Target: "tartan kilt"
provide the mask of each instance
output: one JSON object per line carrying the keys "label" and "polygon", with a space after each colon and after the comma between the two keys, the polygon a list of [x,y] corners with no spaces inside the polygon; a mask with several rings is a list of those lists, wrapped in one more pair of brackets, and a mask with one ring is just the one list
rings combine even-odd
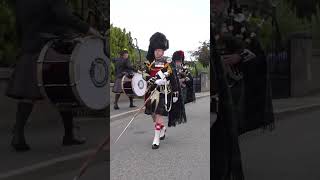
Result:
{"label": "tartan kilt", "polygon": [[8,86],[6,91],[6,95],[9,97],[17,99],[22,99],[37,100],[44,99],[44,96],[41,94],[40,89],[38,86],[37,79],[37,62],[39,54],[40,53],[28,53],[21,56],[20,56],[12,75],[8,83]]}
{"label": "tartan kilt", "polygon": [[115,93],[123,93],[122,84],[122,76],[121,78],[117,78],[115,81],[114,86],[112,91]]}
{"label": "tartan kilt", "polygon": [[[150,100],[146,103],[145,114],[149,115],[158,114],[164,116],[168,116],[168,112],[166,111],[165,104],[165,95],[162,93],[160,93],[159,102],[157,106],[156,102],[155,100],[152,104]],[[168,102],[168,106],[170,105],[171,101],[171,94],[168,94],[168,98],[167,96]],[[145,96],[145,100],[149,97],[150,93],[149,91]]]}

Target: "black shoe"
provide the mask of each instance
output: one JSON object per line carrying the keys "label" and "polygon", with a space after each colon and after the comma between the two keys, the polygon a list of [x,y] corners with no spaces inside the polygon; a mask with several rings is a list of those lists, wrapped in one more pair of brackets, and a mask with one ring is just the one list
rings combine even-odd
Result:
{"label": "black shoe", "polygon": [[81,145],[83,144],[87,141],[84,139],[69,138],[64,137],[63,140],[63,144],[62,142],[63,146]]}
{"label": "black shoe", "polygon": [[129,107],[132,108],[136,107],[136,106],[132,104],[131,103]]}
{"label": "black shoe", "polygon": [[165,139],[165,135],[161,137],[160,136],[160,140],[164,140]]}
{"label": "black shoe", "polygon": [[[164,133],[164,135],[161,137],[160,135],[160,138],[158,139],[163,140],[165,139],[165,135],[167,129],[164,127],[165,128]],[[161,135],[161,133],[159,134]]]}
{"label": "black shoe", "polygon": [[159,145],[153,144],[152,147],[152,149],[158,149],[159,147]]}
{"label": "black shoe", "polygon": [[114,109],[116,110],[121,109],[117,106],[119,105],[114,105]]}
{"label": "black shoe", "polygon": [[22,141],[18,142],[20,141],[15,142],[15,138],[13,138],[11,143],[11,147],[17,152],[25,152],[30,150],[30,146],[28,144],[27,145],[25,141]]}

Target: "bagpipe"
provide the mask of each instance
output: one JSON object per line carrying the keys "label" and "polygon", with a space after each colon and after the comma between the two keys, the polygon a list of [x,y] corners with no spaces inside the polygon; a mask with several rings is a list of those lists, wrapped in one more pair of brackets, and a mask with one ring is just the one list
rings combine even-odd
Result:
{"label": "bagpipe", "polygon": [[[214,39],[216,43],[216,54],[217,52],[222,59],[224,55],[235,54],[239,54],[244,62],[245,61],[255,58],[255,55],[248,50],[252,43],[257,40],[257,36],[266,20],[267,16],[263,16],[259,17],[254,15],[246,6],[242,6],[235,4],[231,4],[232,6],[228,9],[227,13],[224,17],[219,27],[216,27],[213,31],[214,35]],[[241,68],[241,63],[234,65],[227,65],[223,63],[223,67],[225,70],[225,74],[227,78],[229,86],[231,87],[239,81],[243,79],[243,74]]]}
{"label": "bagpipe", "polygon": [[184,89],[185,89],[184,103],[185,104],[192,102],[193,102],[196,100],[194,87],[193,86],[193,78],[190,69],[187,65],[183,63],[180,67],[177,67],[177,75],[179,79],[183,79],[184,80],[181,84],[181,88]]}
{"label": "bagpipe", "polygon": [[[230,96],[230,88],[243,79],[242,63],[240,63],[233,65],[226,65],[223,60],[223,55],[238,54],[241,56],[242,62],[249,60],[255,58],[255,55],[248,49],[256,42],[263,25],[271,16],[273,21],[275,17],[271,10],[270,6],[257,6],[258,3],[242,4],[234,0],[229,0],[229,6],[224,6],[225,9],[217,9],[212,12],[211,32],[211,38],[213,41],[211,55],[211,78],[214,82],[211,86],[211,112],[217,112],[219,99],[224,99]],[[217,6],[213,4],[213,7]]]}

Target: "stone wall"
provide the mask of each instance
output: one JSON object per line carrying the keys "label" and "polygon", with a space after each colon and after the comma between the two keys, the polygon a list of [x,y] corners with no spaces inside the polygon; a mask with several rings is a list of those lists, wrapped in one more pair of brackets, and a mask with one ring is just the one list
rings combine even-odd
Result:
{"label": "stone wall", "polygon": [[320,89],[320,50],[314,50],[312,46],[312,36],[307,33],[298,33],[293,35],[292,36],[290,46],[290,59],[291,63],[290,67],[291,71],[291,96],[294,97],[302,96],[319,91]]}

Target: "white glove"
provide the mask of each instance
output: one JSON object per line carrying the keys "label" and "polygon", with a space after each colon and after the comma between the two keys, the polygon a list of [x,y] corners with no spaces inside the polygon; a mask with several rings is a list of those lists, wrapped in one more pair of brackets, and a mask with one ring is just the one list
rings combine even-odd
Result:
{"label": "white glove", "polygon": [[160,86],[161,85],[165,85],[166,81],[162,79],[159,79],[155,81],[156,84]]}
{"label": "white glove", "polygon": [[167,77],[170,75],[168,74],[170,73],[166,72],[163,74]]}
{"label": "white glove", "polygon": [[178,101],[178,97],[173,97],[173,103],[176,103]]}
{"label": "white glove", "polygon": [[243,53],[241,53],[242,58],[243,56],[244,61],[243,62],[249,61],[257,57],[256,56],[252,51],[251,51],[247,49],[244,49]]}

